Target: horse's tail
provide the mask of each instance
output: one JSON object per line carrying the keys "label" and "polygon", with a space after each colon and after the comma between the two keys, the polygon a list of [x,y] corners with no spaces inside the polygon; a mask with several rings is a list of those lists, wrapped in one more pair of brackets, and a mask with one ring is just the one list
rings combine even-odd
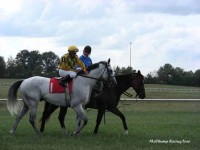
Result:
{"label": "horse's tail", "polygon": [[19,80],[17,81],[11,85],[8,92],[7,107],[7,108],[11,115],[16,114],[17,114],[19,109],[20,109],[20,104],[18,100],[17,99],[17,92],[19,87],[24,80]]}

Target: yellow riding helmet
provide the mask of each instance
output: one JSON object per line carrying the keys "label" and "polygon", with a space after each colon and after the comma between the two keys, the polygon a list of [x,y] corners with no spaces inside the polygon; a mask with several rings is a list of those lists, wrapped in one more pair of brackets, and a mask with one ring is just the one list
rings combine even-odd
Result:
{"label": "yellow riding helmet", "polygon": [[74,45],[72,45],[68,47],[68,52],[78,52],[80,50]]}

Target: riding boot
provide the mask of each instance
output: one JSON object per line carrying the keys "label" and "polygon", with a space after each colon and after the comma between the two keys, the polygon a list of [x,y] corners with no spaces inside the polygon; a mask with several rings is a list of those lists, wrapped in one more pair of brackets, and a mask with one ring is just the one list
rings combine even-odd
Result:
{"label": "riding boot", "polygon": [[66,87],[66,83],[70,81],[71,78],[70,75],[66,75],[68,76],[61,78],[59,82],[61,86]]}

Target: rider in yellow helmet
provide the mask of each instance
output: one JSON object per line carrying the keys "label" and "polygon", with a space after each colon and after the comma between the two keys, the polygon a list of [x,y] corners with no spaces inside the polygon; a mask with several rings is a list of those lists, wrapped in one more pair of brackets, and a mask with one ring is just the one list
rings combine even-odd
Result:
{"label": "rider in yellow helmet", "polygon": [[60,63],[58,69],[59,67],[59,74],[62,78],[63,77],[60,81],[60,84],[63,86],[65,86],[65,82],[68,81],[77,76],[76,69],[76,67],[77,65],[81,67],[81,69],[85,72],[83,73],[87,73],[86,68],[84,64],[78,57],[76,54],[79,50],[75,45],[72,45],[68,47],[68,53],[62,56],[60,60]]}

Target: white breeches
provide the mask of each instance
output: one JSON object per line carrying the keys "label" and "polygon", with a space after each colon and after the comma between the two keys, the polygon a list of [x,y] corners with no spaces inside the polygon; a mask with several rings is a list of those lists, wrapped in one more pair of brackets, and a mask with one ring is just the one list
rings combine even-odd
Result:
{"label": "white breeches", "polygon": [[60,69],[59,70],[59,75],[62,77],[67,77],[65,76],[70,75],[71,78],[73,78],[77,76],[77,73],[73,71],[68,71]]}

